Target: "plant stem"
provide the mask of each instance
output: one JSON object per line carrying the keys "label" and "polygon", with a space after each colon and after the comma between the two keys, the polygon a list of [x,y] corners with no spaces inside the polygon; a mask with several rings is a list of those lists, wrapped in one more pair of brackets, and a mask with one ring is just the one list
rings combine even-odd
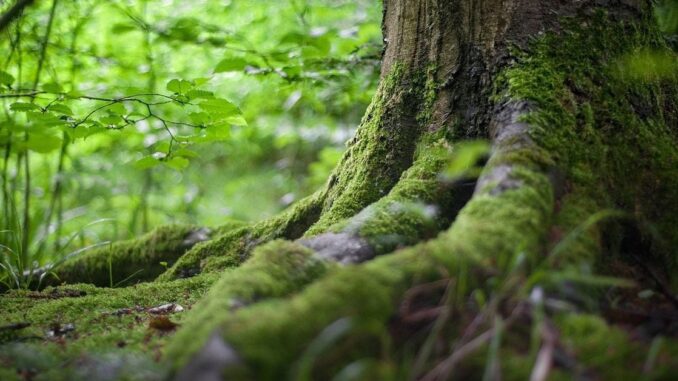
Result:
{"label": "plant stem", "polygon": [[[24,207],[22,241],[22,254],[24,258],[23,264],[27,264],[28,254],[28,248],[30,241],[31,228],[30,209],[31,177],[30,174],[30,156],[29,151],[25,151],[25,163],[24,167],[25,171]],[[33,91],[37,90],[46,56],[47,47],[51,32],[58,0],[53,0],[44,36],[41,44],[41,48],[36,71],[32,86]],[[27,142],[29,139],[29,134],[27,129],[23,138]],[[35,98],[31,100],[34,102]]]}

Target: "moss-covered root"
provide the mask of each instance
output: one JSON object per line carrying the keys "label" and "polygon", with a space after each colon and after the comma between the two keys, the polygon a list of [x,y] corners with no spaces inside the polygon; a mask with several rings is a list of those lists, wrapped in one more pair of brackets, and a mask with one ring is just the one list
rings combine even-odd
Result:
{"label": "moss-covered root", "polygon": [[[333,264],[320,258],[311,250],[299,244],[287,241],[277,240],[258,247],[253,251],[251,258],[239,267],[226,270],[204,299],[195,306],[191,318],[177,334],[172,343],[168,348],[168,353],[178,353],[184,351],[186,343],[206,343],[214,330],[219,328],[223,320],[232,313],[255,302],[270,298],[285,296],[297,291],[310,282],[320,277],[333,267]],[[197,369],[192,369],[187,373],[194,376]]]}
{"label": "moss-covered root", "polygon": [[383,81],[357,132],[337,168],[323,189],[299,202],[279,216],[253,225],[228,232],[211,241],[197,246],[185,255],[170,269],[158,279],[163,281],[195,275],[203,271],[213,271],[238,265],[247,258],[252,248],[264,242],[279,238],[296,239],[305,233],[309,236],[326,232],[332,226],[345,220],[386,195],[398,181],[405,170],[411,166],[421,131],[416,119],[421,98],[420,92],[411,85],[412,73],[407,73],[403,66],[396,65]]}
{"label": "moss-covered root", "polygon": [[[408,288],[416,284],[448,276],[457,278],[461,293],[483,285],[483,276],[469,276],[474,269],[482,272],[496,264],[496,259],[513,255],[518,248],[536,261],[549,222],[553,205],[551,186],[547,176],[521,166],[511,175],[521,186],[501,192],[484,193],[477,196],[464,208],[451,228],[436,239],[360,265],[340,268],[314,283],[292,298],[266,301],[233,312],[208,307],[199,316],[211,316],[219,326],[203,326],[187,322],[200,337],[219,337],[234,348],[241,357],[247,369],[258,379],[278,379],[294,375],[286,372],[290,369],[303,371],[303,367],[290,366],[298,359],[307,359],[319,354],[304,352],[304,348],[313,348],[321,344],[308,344],[325,340],[322,331],[337,320],[347,317],[351,319],[350,329],[342,334],[359,339],[372,327],[383,327],[396,311],[397,302]],[[178,340],[173,342],[167,360],[180,369],[205,362],[200,348],[206,342],[192,341],[193,345]],[[373,339],[368,345],[358,347],[357,352],[373,352],[375,348]],[[350,358],[355,353],[333,354]],[[216,366],[217,372],[227,371]],[[207,306],[219,303],[205,302]],[[201,318],[196,315],[188,320]]]}
{"label": "moss-covered root", "polygon": [[412,167],[405,171],[398,182],[386,196],[364,209],[356,215],[330,227],[326,233],[300,240],[301,243],[317,251],[320,256],[342,263],[358,263],[403,247],[410,246],[423,240],[432,238],[449,225],[461,208],[470,198],[473,191],[474,182],[450,184],[441,180],[440,175],[448,161],[449,150],[443,141],[420,146]]}
{"label": "moss-covered root", "polygon": [[223,229],[223,233],[211,240],[197,245],[180,258],[174,265],[158,277],[158,281],[165,281],[193,276],[202,272],[209,272],[237,266],[244,262],[249,256],[252,249],[258,245],[278,238],[295,239],[300,237],[318,218],[324,198],[324,192],[317,192],[301,200],[279,215],[252,225],[239,226],[232,229]]}
{"label": "moss-covered root", "polygon": [[422,133],[422,125],[415,119],[424,100],[416,80],[417,73],[410,73],[408,69],[402,65],[394,65],[389,73],[385,75],[354,137],[348,144],[348,148],[328,182],[321,216],[319,220],[309,231],[308,235],[316,235],[324,232],[333,225],[345,219],[353,216],[364,208],[385,196],[398,181],[403,173],[412,163],[419,138]]}
{"label": "moss-covered root", "polygon": [[139,281],[151,280],[166,270],[166,266],[174,262],[189,249],[198,243],[209,239],[210,230],[193,226],[171,225],[157,228],[138,239],[113,243],[69,258],[50,269],[43,269],[48,273],[43,277],[42,286],[64,283],[90,283],[98,286],[109,287],[132,284]]}

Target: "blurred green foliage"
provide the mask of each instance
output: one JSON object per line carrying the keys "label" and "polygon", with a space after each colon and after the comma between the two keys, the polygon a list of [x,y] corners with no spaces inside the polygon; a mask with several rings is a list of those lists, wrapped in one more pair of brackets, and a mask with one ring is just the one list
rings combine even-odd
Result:
{"label": "blurred green foliage", "polygon": [[622,58],[620,67],[621,71],[620,75],[625,75],[639,81],[651,81],[665,79],[675,79],[678,74],[678,41],[678,0],[660,0],[655,3],[654,10],[654,16],[660,31],[666,38],[666,46],[659,46],[630,54]]}
{"label": "blurred green foliage", "polygon": [[[262,1],[199,0],[193,1],[164,0],[40,1],[25,9],[22,16],[1,33],[0,46],[0,141],[2,192],[2,262],[5,267],[15,266],[16,271],[49,261],[78,247],[134,236],[158,224],[179,223],[220,224],[229,219],[257,220],[271,215],[322,185],[343,150],[343,144],[355,129],[377,83],[381,50],[380,5],[378,1],[310,0]],[[12,2],[0,0],[0,12],[7,11]],[[102,218],[106,223],[83,227]]]}

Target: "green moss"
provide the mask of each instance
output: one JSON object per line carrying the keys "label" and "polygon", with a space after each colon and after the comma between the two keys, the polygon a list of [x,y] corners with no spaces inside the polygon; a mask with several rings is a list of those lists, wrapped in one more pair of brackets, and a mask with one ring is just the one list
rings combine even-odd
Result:
{"label": "green moss", "polygon": [[224,233],[211,240],[197,245],[181,257],[174,266],[161,275],[157,280],[164,281],[192,276],[204,271],[210,272],[237,266],[248,258],[251,250],[258,245],[271,240],[279,238],[295,239],[300,237],[307,228],[317,220],[324,195],[321,191],[301,200],[281,214],[274,217],[249,226],[234,226],[235,230],[220,229]]}
{"label": "green moss", "polygon": [[213,229],[213,236],[218,237],[229,233],[235,230],[245,227],[249,225],[247,222],[236,220],[227,220],[219,225],[219,226]]}
{"label": "green moss", "polygon": [[[484,276],[469,276],[473,269],[479,270],[493,268],[504,258],[512,256],[520,249],[535,261],[539,258],[541,244],[552,209],[552,197],[550,185],[546,177],[526,170],[518,172],[525,186],[495,195],[488,194],[472,200],[462,211],[450,230],[430,241],[376,259],[362,265],[339,268],[309,286],[292,298],[264,301],[225,316],[217,325],[226,342],[233,346],[245,360],[257,379],[280,379],[295,367],[290,365],[303,354],[305,348],[328,326],[339,319],[348,317],[352,320],[351,330],[346,336],[369,344],[353,347],[347,357],[378,355],[379,349],[373,342],[387,332],[365,327],[383,327],[393,315],[405,291],[414,285],[449,276],[456,277],[461,298],[476,287],[483,287]],[[181,349],[168,359],[180,368],[194,352]],[[329,350],[320,357],[339,355]],[[184,341],[175,343],[175,349],[185,345]],[[211,298],[220,298],[217,291]]]}
{"label": "green moss", "polygon": [[578,266],[581,272],[583,264],[594,264],[601,252],[601,224],[606,214],[600,207],[600,201],[594,201],[601,196],[588,194],[574,189],[560,200],[560,207],[551,230],[551,239],[549,251],[558,250],[557,257],[552,259],[552,266],[561,269],[571,265]]}
{"label": "green moss", "polygon": [[[201,229],[194,226],[185,226],[173,225],[160,227],[137,239],[115,243],[89,251],[71,258],[57,265],[51,270],[51,274],[45,277],[45,283],[51,284],[68,283],[89,283],[104,287],[127,285],[144,280],[151,280],[164,271],[166,267],[162,262],[172,264],[194,244],[195,237],[190,236]],[[205,231],[198,234],[205,235]]]}
{"label": "green moss", "polygon": [[[0,320],[3,324],[26,322],[31,325],[17,333],[18,337],[8,342],[0,343],[0,363],[9,370],[29,370],[38,374],[36,379],[61,380],[98,379],[103,373],[115,379],[161,379],[163,374],[156,361],[162,347],[172,333],[149,328],[149,323],[154,317],[145,310],[167,303],[177,303],[186,310],[169,315],[170,320],[180,325],[193,304],[200,299],[217,277],[210,273],[193,278],[162,283],[158,282],[144,283],[124,288],[112,289],[79,284],[46,289],[41,292],[13,291],[7,293],[0,298]],[[48,333],[56,327],[65,327],[71,324],[74,330],[63,335],[50,338]]]}
{"label": "green moss", "polygon": [[240,267],[226,271],[202,301],[195,306],[195,310],[168,349],[169,356],[183,363],[186,356],[196,352],[216,329],[236,311],[240,308],[263,299],[281,297],[296,291],[325,273],[332,265],[315,256],[313,251],[299,244],[286,241],[272,241],[255,249],[251,258]]}
{"label": "green moss", "polygon": [[561,333],[562,342],[566,349],[576,357],[577,367],[573,372],[588,373],[594,373],[599,379],[612,380],[630,380],[647,379],[668,380],[675,376],[678,366],[675,359],[678,354],[674,345],[665,345],[660,348],[654,366],[646,373],[643,369],[649,354],[650,342],[633,341],[626,332],[618,328],[608,325],[604,320],[597,316],[584,314],[568,314],[559,316],[556,320],[556,324]]}
{"label": "green moss", "polygon": [[425,74],[421,77],[425,78],[425,83],[423,87],[421,96],[422,102],[421,109],[417,115],[417,120],[420,125],[427,126],[431,120],[434,106],[438,96],[438,84],[436,80],[436,76],[438,69],[437,65],[431,64],[427,68]]}
{"label": "green moss", "polygon": [[547,35],[535,41],[526,52],[517,53],[518,62],[499,76],[497,86],[501,91],[498,97],[529,101],[536,109],[523,119],[534,127],[531,133],[534,140],[552,156],[556,164],[566,175],[571,184],[596,197],[600,207],[627,211],[639,220],[652,225],[659,234],[652,238],[653,246],[651,255],[662,258],[669,267],[675,266],[678,257],[669,254],[678,243],[678,214],[668,213],[678,202],[678,151],[676,142],[678,119],[678,84],[675,78],[640,80],[626,73],[623,57],[648,49],[668,51],[667,44],[650,19],[641,25],[613,22],[599,11],[584,25],[566,21],[563,33]]}
{"label": "green moss", "polygon": [[397,182],[403,172],[411,165],[414,152],[421,130],[415,119],[416,108],[420,101],[417,93],[407,81],[409,74],[403,65],[394,65],[392,71],[382,81],[353,139],[349,141],[347,150],[330,178],[321,216],[318,222],[306,232],[306,236],[316,235],[325,231],[335,224],[354,215],[367,206],[385,196]]}
{"label": "green moss", "polygon": [[387,195],[364,209],[354,216],[338,223],[328,229],[329,231],[349,233],[366,239],[376,254],[387,253],[399,247],[408,246],[434,236],[451,222],[452,212],[451,205],[455,195],[440,179],[439,175],[447,161],[448,151],[444,142],[428,143],[419,150],[413,165],[403,173],[399,181]]}

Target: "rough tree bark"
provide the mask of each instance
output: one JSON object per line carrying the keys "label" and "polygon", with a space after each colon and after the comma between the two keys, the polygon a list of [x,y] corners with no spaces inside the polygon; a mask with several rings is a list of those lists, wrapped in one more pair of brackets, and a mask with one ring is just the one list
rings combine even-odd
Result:
{"label": "rough tree bark", "polygon": [[[380,86],[356,134],[325,187],[275,218],[252,225],[227,225],[210,231],[189,227],[166,227],[140,240],[123,243],[66,261],[52,270],[59,278],[45,278],[53,285],[83,281],[99,286],[64,285],[37,292],[12,292],[2,296],[2,317],[10,323],[31,323],[28,328],[4,327],[3,378],[26,370],[27,351],[34,350],[31,371],[50,379],[90,377],[106,370],[118,378],[197,380],[238,379],[533,379],[668,379],[677,371],[675,246],[678,242],[678,120],[676,79],[630,79],[618,64],[630,54],[647,49],[674,50],[653,25],[651,3],[643,0],[385,0],[383,17],[384,49]],[[469,171],[448,180],[440,177],[450,161],[463,160],[465,140],[484,137],[493,143],[489,156],[478,160],[483,169],[479,176]],[[147,308],[169,301],[191,308],[168,319],[154,317]],[[25,331],[42,337],[44,329],[53,338],[17,344]],[[173,264],[158,277],[160,260]],[[67,323],[75,323],[76,334],[65,332]],[[136,283],[123,289],[105,287]],[[156,373],[140,372],[150,366]]]}

